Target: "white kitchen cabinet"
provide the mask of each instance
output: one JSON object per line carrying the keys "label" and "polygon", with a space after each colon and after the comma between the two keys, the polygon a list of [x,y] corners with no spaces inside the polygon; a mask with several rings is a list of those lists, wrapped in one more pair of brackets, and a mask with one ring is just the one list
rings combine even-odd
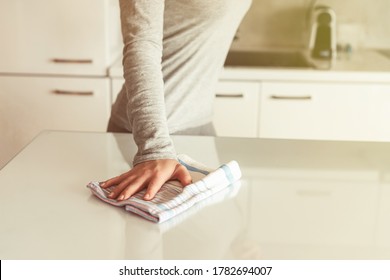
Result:
{"label": "white kitchen cabinet", "polygon": [[390,238],[389,240],[390,232],[390,204],[387,202],[390,197],[390,172],[384,172],[382,175],[382,183],[380,195],[378,197],[379,202],[378,221],[376,229],[376,236],[375,241],[377,249],[377,254],[381,254],[385,251],[390,252]]}
{"label": "white kitchen cabinet", "polygon": [[27,0],[1,0],[0,5],[0,37],[2,42],[0,56],[0,73],[28,73],[51,74],[80,75],[106,75],[107,69],[122,51],[120,29],[119,5],[117,0],[37,0],[33,1]]}
{"label": "white kitchen cabinet", "polygon": [[333,140],[368,141],[390,141],[390,128],[389,124],[390,116],[390,84],[381,83],[364,83],[300,82],[262,82],[259,121],[259,137],[265,138],[306,139]]}
{"label": "white kitchen cabinet", "polygon": [[257,137],[258,116],[259,104],[259,83],[255,82],[223,81],[219,81],[215,95],[214,112],[213,122],[218,136],[249,137]]}
{"label": "white kitchen cabinet", "polygon": [[34,0],[1,0],[0,5],[0,35],[2,42],[0,57],[0,128],[2,134],[0,156],[0,167],[7,161],[37,134],[43,129],[64,130],[105,131],[110,107],[110,81],[107,77],[108,69],[121,53],[122,45],[120,30],[119,4],[117,0]]}
{"label": "white kitchen cabinet", "polygon": [[110,107],[110,84],[108,78],[80,78],[56,77],[0,76],[0,129],[1,133],[0,144],[0,167],[42,130],[50,129],[57,130],[106,131]]}
{"label": "white kitchen cabinet", "polygon": [[[248,137],[257,137],[259,98],[259,83],[228,81],[219,81],[215,95],[214,112],[213,123],[216,130],[217,136]],[[113,78],[111,82],[112,98],[112,102],[114,102],[124,83],[124,79],[118,78]]]}

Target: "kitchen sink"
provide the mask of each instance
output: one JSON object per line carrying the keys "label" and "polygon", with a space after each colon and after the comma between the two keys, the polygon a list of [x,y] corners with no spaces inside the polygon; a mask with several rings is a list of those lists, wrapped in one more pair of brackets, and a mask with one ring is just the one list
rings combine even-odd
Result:
{"label": "kitchen sink", "polygon": [[279,52],[267,51],[258,51],[254,52],[246,51],[230,51],[225,61],[225,66],[234,66],[257,67],[264,67],[287,68],[312,68],[312,64],[307,60],[302,52],[296,51],[283,51]]}

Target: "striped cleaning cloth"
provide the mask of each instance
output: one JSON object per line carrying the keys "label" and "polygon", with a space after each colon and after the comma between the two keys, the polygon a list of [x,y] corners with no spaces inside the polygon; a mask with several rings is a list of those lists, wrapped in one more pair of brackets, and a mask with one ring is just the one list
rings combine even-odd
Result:
{"label": "striped cleaning cloth", "polygon": [[144,218],[154,222],[159,223],[166,221],[185,211],[197,203],[224,189],[241,178],[241,172],[238,163],[234,161],[224,164],[215,170],[208,168],[185,155],[178,155],[179,162],[187,168],[192,178],[193,183],[183,188],[178,181],[169,181],[164,184],[156,195],[152,200],[148,201],[143,200],[144,195],[146,190],[144,189],[128,199],[123,201],[118,201],[107,197],[111,188],[105,189],[101,188],[98,182],[91,182],[86,186],[91,189],[92,193],[102,200],[114,206],[124,206],[127,211],[137,214]]}

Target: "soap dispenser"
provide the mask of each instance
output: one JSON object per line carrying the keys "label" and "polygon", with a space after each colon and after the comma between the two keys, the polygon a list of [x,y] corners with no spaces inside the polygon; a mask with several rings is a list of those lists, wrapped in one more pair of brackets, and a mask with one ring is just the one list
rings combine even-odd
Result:
{"label": "soap dispenser", "polygon": [[312,24],[310,42],[309,44],[310,54],[313,59],[326,60],[331,60],[336,57],[336,15],[334,11],[329,6],[314,6],[312,14]]}

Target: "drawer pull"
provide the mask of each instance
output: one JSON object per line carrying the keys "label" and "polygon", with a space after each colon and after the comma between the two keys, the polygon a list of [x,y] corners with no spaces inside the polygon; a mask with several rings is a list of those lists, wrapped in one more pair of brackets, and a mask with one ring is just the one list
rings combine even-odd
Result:
{"label": "drawer pull", "polygon": [[275,95],[271,95],[270,97],[271,99],[284,100],[311,100],[312,98],[312,97],[308,95],[306,96],[289,96]]}
{"label": "drawer pull", "polygon": [[300,196],[323,197],[327,197],[332,195],[331,191],[325,190],[298,190],[297,189],[296,194]]}
{"label": "drawer pull", "polygon": [[73,91],[57,90],[53,90],[54,95],[55,94],[62,95],[70,95],[87,96],[91,96],[95,93],[92,91]]}
{"label": "drawer pull", "polygon": [[218,93],[214,96],[217,98],[243,98],[244,96],[244,94],[240,93],[235,93],[231,94],[225,93]]}
{"label": "drawer pull", "polygon": [[53,61],[51,62],[58,63],[65,63],[82,64],[92,64],[93,62],[93,60],[91,59],[65,59],[55,58],[51,60]]}

